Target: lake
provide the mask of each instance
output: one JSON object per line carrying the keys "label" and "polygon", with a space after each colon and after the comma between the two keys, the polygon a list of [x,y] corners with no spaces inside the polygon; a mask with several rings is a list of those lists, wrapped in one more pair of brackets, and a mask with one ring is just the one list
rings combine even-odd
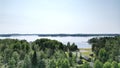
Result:
{"label": "lake", "polygon": [[31,36],[12,36],[10,37],[0,37],[0,39],[7,39],[5,38],[16,39],[23,40],[23,39],[28,41],[29,42],[37,40],[35,39],[46,38],[54,40],[57,40],[65,44],[67,44],[67,42],[70,42],[71,44],[74,43],[79,47],[77,48],[91,48],[91,46],[92,45],[88,44],[88,40],[94,37],[90,36],[92,37],[45,37]]}

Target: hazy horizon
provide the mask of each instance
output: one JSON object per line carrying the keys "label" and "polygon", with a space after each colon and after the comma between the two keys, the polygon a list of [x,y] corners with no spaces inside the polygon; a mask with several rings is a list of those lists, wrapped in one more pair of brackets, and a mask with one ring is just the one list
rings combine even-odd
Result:
{"label": "hazy horizon", "polygon": [[59,34],[63,33],[68,34],[100,34],[120,34],[120,0],[80,0],[49,0],[51,1],[45,0],[5,0],[0,0],[0,34],[13,34],[11,33],[20,34]]}

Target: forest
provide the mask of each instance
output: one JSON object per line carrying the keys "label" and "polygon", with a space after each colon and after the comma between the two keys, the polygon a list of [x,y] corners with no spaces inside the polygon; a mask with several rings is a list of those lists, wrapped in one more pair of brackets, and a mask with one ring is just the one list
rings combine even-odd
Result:
{"label": "forest", "polygon": [[74,62],[75,56],[72,56],[72,51],[74,51],[78,50],[77,45],[76,46],[74,42],[73,44],[68,43],[68,45],[64,45],[64,44],[56,40],[52,40],[43,38],[44,39],[38,39],[32,42],[27,42],[26,40],[10,39],[0,39],[0,68],[67,68],[74,66],[75,60]]}
{"label": "forest", "polygon": [[72,43],[68,42],[67,44],[63,44],[62,42],[56,40],[46,39],[47,38],[38,39],[32,42],[29,42],[25,40],[11,39],[0,39],[0,68],[120,68],[120,36],[116,36],[114,37],[99,37],[93,38],[88,41],[88,43],[92,45],[92,49],[91,47],[92,53],[89,57],[85,57],[81,54],[80,50],[75,43]]}
{"label": "forest", "polygon": [[94,68],[120,68],[120,36],[117,36],[113,37],[105,37],[93,38],[88,41],[92,46],[92,51],[94,55],[93,57],[94,63]]}

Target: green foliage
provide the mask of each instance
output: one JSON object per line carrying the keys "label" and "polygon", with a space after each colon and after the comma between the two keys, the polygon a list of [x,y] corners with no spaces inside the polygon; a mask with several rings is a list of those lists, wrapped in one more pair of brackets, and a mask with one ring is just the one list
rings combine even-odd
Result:
{"label": "green foliage", "polygon": [[[68,53],[66,49],[67,47],[67,45],[65,45],[60,42],[56,40],[44,39],[38,39],[32,42],[28,42],[25,40],[9,39],[3,39],[1,40],[0,38],[0,68],[5,68],[3,67],[8,68],[58,68],[56,67],[61,68],[70,68],[70,63],[73,64],[74,64],[75,60],[73,60],[73,57],[71,53],[71,56],[67,56]],[[73,43],[74,44],[70,45],[69,50],[72,54],[71,50],[72,51],[77,49],[77,48],[75,44]],[[65,53],[66,51],[67,53],[67,54]],[[71,57],[71,62],[70,60]],[[72,64],[71,66],[73,66]]]}
{"label": "green foliage", "polygon": [[46,64],[44,60],[40,60],[38,63],[38,68],[46,68],[46,65],[44,64]]}
{"label": "green foliage", "polygon": [[26,55],[24,59],[24,68],[31,68],[31,60],[29,56],[30,55]]}
{"label": "green foliage", "polygon": [[120,68],[120,63],[118,63],[118,68]]}
{"label": "green foliage", "polygon": [[70,42],[68,42],[66,47],[67,51],[70,50],[70,51],[74,51],[78,50],[77,45],[74,43],[70,44]]}
{"label": "green foliage", "polygon": [[103,68],[111,68],[111,63],[109,62],[105,62],[105,65],[104,63]]}
{"label": "green foliage", "polygon": [[94,68],[102,68],[103,67],[103,63],[98,60],[96,60],[94,64]]}
{"label": "green foliage", "polygon": [[[17,67],[15,68],[26,68],[28,67],[24,67],[24,61],[22,59],[17,65]],[[30,68],[30,67],[29,66],[29,68]]]}
{"label": "green foliage", "polygon": [[33,56],[31,60],[33,67],[36,66],[37,66],[37,55],[35,50]]}
{"label": "green foliage", "polygon": [[15,68],[16,64],[16,62],[14,58],[11,58],[9,61],[8,66],[9,64],[9,68]]}
{"label": "green foliage", "polygon": [[12,56],[15,61],[15,64],[16,66],[19,61],[19,57],[20,57],[18,53],[16,51],[14,52],[13,52]]}
{"label": "green foliage", "polygon": [[100,61],[104,62],[107,61],[107,53],[105,49],[101,48],[99,52],[98,58],[99,56]]}
{"label": "green foliage", "polygon": [[113,61],[111,65],[111,68],[118,68],[118,63],[115,61]]}
{"label": "green foliage", "polygon": [[57,63],[57,67],[60,68],[70,68],[69,60],[67,59],[58,59]]}
{"label": "green foliage", "polygon": [[45,50],[46,56],[46,58],[50,58],[54,53],[54,51],[55,50],[51,49],[46,48]]}
{"label": "green foliage", "polygon": [[[38,39],[32,42],[27,42],[26,40],[8,39],[0,39],[0,68],[34,68],[74,68],[78,67],[87,68],[91,68],[91,64],[87,62],[83,61],[86,63],[80,64],[78,64],[75,59],[80,60],[84,61],[83,60],[81,57],[81,59],[79,58],[77,59],[78,55],[76,52],[76,56],[74,53],[77,49],[78,51],[77,45],[74,43],[70,44],[68,41],[67,45],[65,45],[60,42],[56,40],[44,39]],[[94,57],[96,60],[94,64],[94,68],[102,68],[103,65],[103,68],[120,68],[120,63],[116,63],[119,62],[120,62],[120,57],[119,59],[120,51],[120,37],[105,37],[103,38],[95,38],[89,41],[92,45],[92,50],[95,55]],[[105,62],[108,61],[110,62]]]}
{"label": "green foliage", "polygon": [[56,63],[54,59],[53,59],[51,60],[50,60],[49,64],[49,68],[56,68]]}
{"label": "green foliage", "polygon": [[109,60],[110,58],[110,60],[120,62],[119,58],[120,52],[120,36],[115,36],[117,37],[107,37],[93,38],[88,41],[91,45],[92,43],[92,51],[94,52],[96,60],[97,59],[98,59],[104,63],[105,62]]}
{"label": "green foliage", "polygon": [[40,48],[40,49],[45,50],[45,48],[49,48],[54,50],[55,49],[62,49],[63,50],[64,49],[64,45],[60,42],[55,40],[46,39],[42,38],[44,39],[38,39],[34,41],[35,44],[41,47]]}
{"label": "green foliage", "polygon": [[85,62],[82,67],[83,68],[91,68],[88,62]]}

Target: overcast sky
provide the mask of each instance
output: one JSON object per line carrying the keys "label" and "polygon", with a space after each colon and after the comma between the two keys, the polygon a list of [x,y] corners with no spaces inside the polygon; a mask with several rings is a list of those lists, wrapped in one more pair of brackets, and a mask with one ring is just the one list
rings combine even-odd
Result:
{"label": "overcast sky", "polygon": [[0,33],[45,33],[43,34],[48,33],[120,33],[120,0],[0,0]]}

